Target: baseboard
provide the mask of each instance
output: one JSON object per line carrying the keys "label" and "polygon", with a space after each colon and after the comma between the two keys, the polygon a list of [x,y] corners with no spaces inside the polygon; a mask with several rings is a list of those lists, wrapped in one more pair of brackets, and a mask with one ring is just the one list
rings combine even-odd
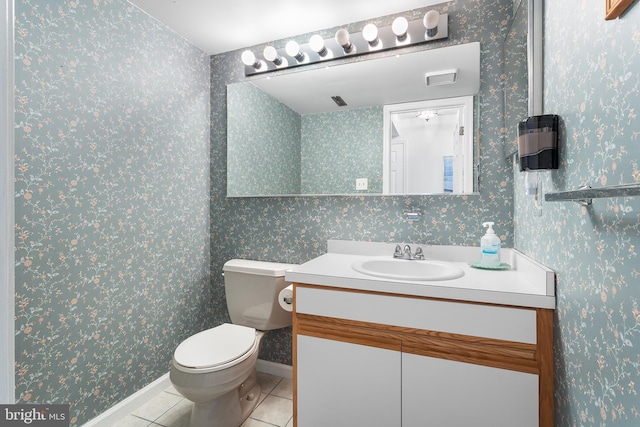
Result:
{"label": "baseboard", "polygon": [[168,388],[171,384],[169,373],[167,373],[145,387],[120,402],[111,408],[84,424],[83,427],[107,427],[111,426],[134,411],[139,407],[153,398]]}
{"label": "baseboard", "polygon": [[[171,384],[169,373],[167,373],[137,392],[123,400],[103,413],[84,424],[83,427],[107,427],[111,426],[134,411],[139,407],[153,398],[168,388]],[[256,370],[260,372],[291,379],[292,377],[292,367],[287,365],[272,362],[258,359],[256,363]]]}
{"label": "baseboard", "polygon": [[277,363],[258,359],[256,365],[256,369],[257,371],[285,378],[292,379],[292,366]]}

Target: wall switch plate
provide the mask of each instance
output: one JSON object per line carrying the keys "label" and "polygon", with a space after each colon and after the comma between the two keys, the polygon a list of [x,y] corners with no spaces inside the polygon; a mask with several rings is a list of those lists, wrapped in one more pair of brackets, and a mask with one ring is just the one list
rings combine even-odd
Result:
{"label": "wall switch plate", "polygon": [[358,178],[360,179],[356,179],[356,190],[367,190],[368,188],[368,178]]}

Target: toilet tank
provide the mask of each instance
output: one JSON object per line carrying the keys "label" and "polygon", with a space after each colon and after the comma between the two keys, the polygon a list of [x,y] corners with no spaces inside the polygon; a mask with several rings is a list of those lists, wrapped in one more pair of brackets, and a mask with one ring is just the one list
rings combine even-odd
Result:
{"label": "toilet tank", "polygon": [[291,283],[285,281],[285,271],[293,267],[293,264],[289,264],[238,259],[234,259],[225,263],[223,268],[227,306],[232,323],[250,327],[264,331],[290,326],[292,322],[292,313],[281,308],[278,302],[278,293]]}

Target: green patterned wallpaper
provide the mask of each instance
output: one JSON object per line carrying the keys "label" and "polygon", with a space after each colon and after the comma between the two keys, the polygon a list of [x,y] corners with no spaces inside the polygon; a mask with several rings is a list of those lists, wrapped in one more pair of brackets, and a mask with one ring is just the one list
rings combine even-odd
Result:
{"label": "green patterned wallpaper", "polygon": [[211,325],[209,262],[209,57],[124,0],[52,2],[17,0],[15,44],[15,260],[15,287],[16,399],[20,402],[70,404],[70,425],[81,425],[168,372],[173,350],[183,339]]}
{"label": "green patterned wallpaper", "polygon": [[[589,208],[570,202],[542,202],[542,216],[537,216],[533,199],[523,195],[523,173],[515,173],[515,225],[517,247],[557,271],[557,303],[555,336],[556,426],[636,426],[640,424],[640,400],[637,386],[640,382],[640,197],[596,199]],[[545,5],[544,112],[560,115],[560,169],[542,174],[544,192],[572,190],[587,184],[596,187],[626,183],[640,183],[640,5],[634,4],[619,20],[605,21],[605,2],[596,1],[546,0]]]}

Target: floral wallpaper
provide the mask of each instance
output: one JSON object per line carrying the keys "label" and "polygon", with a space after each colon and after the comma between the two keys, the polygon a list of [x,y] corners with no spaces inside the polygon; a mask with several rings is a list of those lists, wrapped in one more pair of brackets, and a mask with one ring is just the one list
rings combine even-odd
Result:
{"label": "floral wallpaper", "polygon": [[[369,193],[382,193],[382,178],[383,132],[383,111],[382,106],[343,111],[339,111],[302,116],[302,151],[301,184],[302,194],[340,194]],[[356,178],[368,178],[368,187],[367,191],[355,191]]]}
{"label": "floral wallpaper", "polygon": [[275,195],[300,194],[301,134],[301,115],[273,98],[251,83],[240,83],[227,86],[228,108],[228,125],[227,166],[228,170],[227,195],[234,196]]}
{"label": "floral wallpaper", "polygon": [[[640,424],[640,357],[640,197],[594,199],[592,206],[583,207],[573,202],[542,202],[542,215],[538,217],[533,199],[523,195],[523,176],[516,171],[515,210],[516,246],[557,271],[557,305],[555,338],[556,426],[636,426]],[[605,3],[597,1],[546,0],[545,5],[544,85],[544,111],[548,114],[558,114],[561,118],[560,141],[560,168],[556,171],[541,173],[543,192],[574,190],[584,185],[595,187],[623,184],[640,183],[640,110],[640,6],[636,2],[616,21],[604,21]]]}
{"label": "floral wallpaper", "polygon": [[[505,246],[513,246],[513,176],[511,162],[503,156],[503,45],[512,11],[512,0],[458,0],[436,6],[440,12],[449,12],[449,38],[407,49],[429,49],[475,41],[481,42],[481,87],[478,105],[480,173],[478,194],[459,196],[446,195],[428,196],[340,196],[253,198],[226,198],[226,146],[227,136],[226,85],[246,80],[240,59],[241,50],[216,55],[211,58],[211,267],[215,321],[220,324],[228,319],[225,307],[222,267],[225,261],[235,257],[283,262],[302,263],[325,252],[327,239],[388,241],[442,244],[477,245],[483,233],[481,222],[491,220],[496,222],[495,227]],[[291,328],[287,328],[266,334],[259,358],[291,365]],[[410,222],[403,215],[403,209],[410,206],[422,209],[423,215],[420,221]],[[427,9],[419,9],[403,14],[410,20],[422,18]],[[395,16],[385,16],[374,21],[379,25],[390,25]],[[364,24],[358,22],[348,27],[350,31],[360,31]],[[322,37],[332,37],[336,29],[321,32]],[[300,43],[306,42],[310,34],[294,38]],[[273,43],[278,47],[284,46],[287,39]],[[262,50],[266,45],[259,45],[254,50]]]}
{"label": "floral wallpaper", "polygon": [[173,351],[183,339],[210,325],[209,250],[209,57],[124,0],[46,2],[31,0],[17,0],[15,44],[15,207],[16,251],[15,282],[16,398],[19,402],[70,404],[70,426],[83,424],[167,372]]}

